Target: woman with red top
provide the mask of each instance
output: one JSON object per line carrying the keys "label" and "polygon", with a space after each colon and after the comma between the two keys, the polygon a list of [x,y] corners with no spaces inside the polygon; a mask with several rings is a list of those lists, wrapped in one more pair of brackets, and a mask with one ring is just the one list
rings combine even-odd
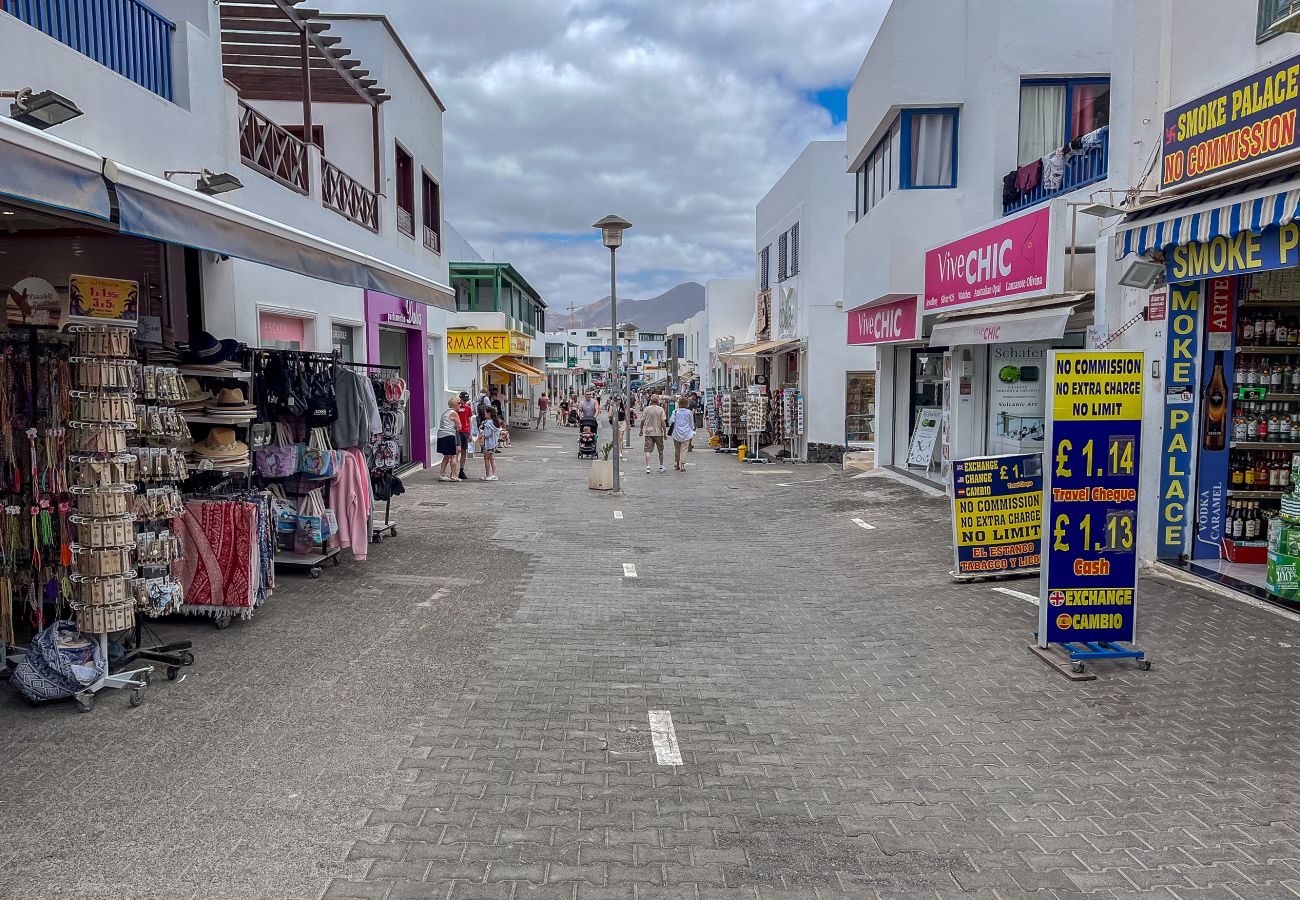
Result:
{"label": "woman with red top", "polygon": [[459,393],[460,404],[456,411],[459,417],[458,444],[459,480],[469,480],[464,469],[466,461],[471,429],[471,418],[470,395],[466,390]]}

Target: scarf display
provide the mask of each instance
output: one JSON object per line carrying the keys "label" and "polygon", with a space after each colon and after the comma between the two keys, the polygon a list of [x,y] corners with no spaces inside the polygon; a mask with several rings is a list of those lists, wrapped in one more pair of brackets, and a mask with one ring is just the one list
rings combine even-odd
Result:
{"label": "scarf display", "polygon": [[180,578],[185,590],[185,601],[182,611],[190,614],[227,615],[248,619],[274,586],[273,568],[270,564],[273,552],[268,499],[262,495],[253,495],[250,499],[228,500],[188,500],[184,514],[172,522],[186,548],[183,560],[178,562]]}

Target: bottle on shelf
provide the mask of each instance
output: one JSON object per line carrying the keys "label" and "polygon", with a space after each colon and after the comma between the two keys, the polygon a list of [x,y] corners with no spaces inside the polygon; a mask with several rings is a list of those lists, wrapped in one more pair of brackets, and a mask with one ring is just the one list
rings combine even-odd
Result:
{"label": "bottle on shelf", "polygon": [[1276,324],[1275,341],[1278,346],[1288,346],[1290,328],[1289,317],[1279,316]]}
{"label": "bottle on shelf", "polygon": [[1243,316],[1239,324],[1239,342],[1241,346],[1249,346],[1255,344],[1255,337],[1254,322],[1252,318],[1248,316]]}
{"label": "bottle on shelf", "polygon": [[1265,319],[1264,339],[1260,342],[1267,346],[1276,346],[1276,333],[1277,323],[1276,316],[1274,311],[1269,311]]}
{"label": "bottle on shelf", "polygon": [[1224,374],[1224,355],[1222,351],[1216,351],[1214,355],[1213,369],[1206,392],[1206,398],[1203,407],[1202,436],[1202,448],[1211,452],[1223,450],[1226,446],[1227,424],[1227,389]]}

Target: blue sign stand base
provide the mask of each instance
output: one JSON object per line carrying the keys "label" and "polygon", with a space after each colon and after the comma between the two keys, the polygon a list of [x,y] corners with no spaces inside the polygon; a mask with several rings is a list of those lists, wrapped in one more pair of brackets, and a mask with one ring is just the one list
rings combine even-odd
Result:
{"label": "blue sign stand base", "polygon": [[1147,670],[1151,669],[1151,660],[1146,657],[1144,650],[1136,648],[1126,648],[1117,642],[1099,641],[1080,641],[1078,642],[1064,642],[1059,645],[1067,652],[1073,672],[1082,672],[1087,661],[1106,659],[1135,659],[1139,669]]}

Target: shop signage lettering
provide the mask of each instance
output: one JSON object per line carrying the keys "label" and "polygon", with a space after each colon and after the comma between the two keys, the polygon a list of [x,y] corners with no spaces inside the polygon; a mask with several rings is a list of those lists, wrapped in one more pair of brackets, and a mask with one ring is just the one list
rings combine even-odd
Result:
{"label": "shop signage lettering", "polygon": [[511,352],[517,355],[528,355],[531,350],[531,341],[526,335],[512,334],[511,339]]}
{"label": "shop signage lettering", "polygon": [[866,345],[915,340],[917,336],[917,314],[918,298],[914,296],[878,305],[867,305],[851,310],[848,315],[848,331],[847,344],[852,345]]}
{"label": "shop signage lettering", "polygon": [[1171,109],[1164,116],[1162,188],[1187,185],[1212,175],[1296,149],[1296,114],[1300,107],[1300,57],[1292,57],[1224,87]]}
{"label": "shop signage lettering", "polygon": [[1200,319],[1200,298],[1198,284],[1170,284],[1171,311],[1167,330],[1162,460],[1159,494],[1160,523],[1156,544],[1157,558],[1175,559],[1186,551],[1188,542],[1191,453],[1195,427],[1195,392],[1199,354],[1196,346]]}
{"label": "shop signage lettering", "polygon": [[69,317],[135,322],[138,315],[139,282],[126,280],[73,275],[69,279]]}
{"label": "shop signage lettering", "polygon": [[386,314],[385,320],[391,323],[408,325],[414,327],[422,327],[423,321],[421,304],[416,301],[404,300],[402,312],[391,312]]}
{"label": "shop signage lettering", "polygon": [[1037,571],[1039,566],[1042,514],[1042,460],[1040,454],[1018,454],[958,460],[952,463],[952,506],[956,573],[960,575],[1029,573]]}
{"label": "shop signage lettering", "polygon": [[[1199,445],[1197,459],[1196,529],[1192,557],[1219,559],[1226,518],[1226,504],[1230,473],[1230,456],[1227,437],[1232,425],[1227,413],[1227,386],[1233,384],[1235,366],[1232,352],[1235,332],[1234,316],[1237,292],[1237,278],[1211,279],[1206,285],[1205,348],[1207,354],[1201,377],[1203,405],[1199,421]],[[1215,407],[1204,400],[1217,393],[1222,404],[1223,416],[1215,419],[1217,426],[1212,429],[1210,415]]]}
{"label": "shop signage lettering", "polygon": [[924,310],[928,312],[1045,291],[1048,273],[1048,256],[1051,220],[1051,207],[1043,207],[1027,214],[1000,222],[992,227],[928,251],[925,257],[924,286]]}
{"label": "shop signage lettering", "polygon": [[488,331],[448,330],[448,354],[509,354],[511,345],[510,331]]}
{"label": "shop signage lettering", "polygon": [[1166,291],[1151,292],[1148,297],[1147,310],[1147,321],[1162,321],[1166,318],[1167,306],[1167,295]]}
{"label": "shop signage lettering", "polygon": [[1137,515],[1141,453],[1144,355],[1137,351],[1051,351],[1048,362],[1050,407],[1045,466],[1042,552],[1044,569],[1040,583],[1039,645],[1085,641],[1134,641],[1137,576]]}

